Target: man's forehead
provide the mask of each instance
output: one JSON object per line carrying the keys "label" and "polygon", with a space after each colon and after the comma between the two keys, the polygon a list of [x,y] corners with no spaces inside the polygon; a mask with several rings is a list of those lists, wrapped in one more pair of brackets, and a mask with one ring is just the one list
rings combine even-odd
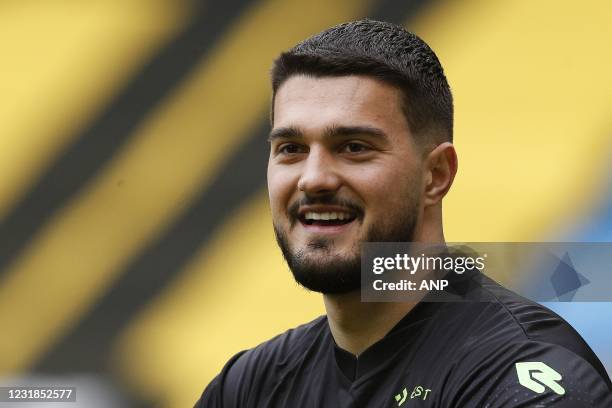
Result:
{"label": "man's forehead", "polygon": [[357,75],[333,77],[318,77],[302,75],[293,75],[279,87],[275,97],[274,112],[274,127],[287,127],[296,126],[305,127],[319,124],[327,128],[331,125],[349,126],[357,124],[376,127],[385,127],[406,123],[401,107],[401,93],[397,88],[370,77]]}

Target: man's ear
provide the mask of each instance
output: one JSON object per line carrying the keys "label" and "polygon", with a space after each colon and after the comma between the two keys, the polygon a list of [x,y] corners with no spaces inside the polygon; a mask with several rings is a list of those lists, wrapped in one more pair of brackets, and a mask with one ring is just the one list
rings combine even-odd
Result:
{"label": "man's ear", "polygon": [[424,163],[424,206],[434,205],[440,202],[447,193],[451,186],[457,171],[458,164],[456,152],[452,143],[448,142],[444,142],[436,146],[432,151],[428,153]]}

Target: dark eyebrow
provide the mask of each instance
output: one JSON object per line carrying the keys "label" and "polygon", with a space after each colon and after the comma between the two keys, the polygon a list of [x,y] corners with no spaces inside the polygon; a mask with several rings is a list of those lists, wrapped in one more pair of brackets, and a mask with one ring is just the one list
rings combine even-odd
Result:
{"label": "dark eyebrow", "polygon": [[325,137],[349,136],[362,135],[381,137],[386,139],[387,137],[386,133],[381,129],[375,127],[369,126],[333,126],[326,129],[325,133]]}
{"label": "dark eyebrow", "polygon": [[268,142],[271,142],[276,139],[281,138],[302,138],[303,136],[302,132],[298,128],[294,127],[282,127],[280,128],[273,129],[270,133],[268,137]]}
{"label": "dark eyebrow", "polygon": [[[387,134],[382,130],[378,128],[370,126],[334,126],[327,128],[324,132],[324,138],[353,136],[356,135],[365,135],[388,138]],[[303,138],[303,134],[298,127],[282,127],[281,128],[273,129],[270,133],[268,139],[269,143],[278,138]]]}

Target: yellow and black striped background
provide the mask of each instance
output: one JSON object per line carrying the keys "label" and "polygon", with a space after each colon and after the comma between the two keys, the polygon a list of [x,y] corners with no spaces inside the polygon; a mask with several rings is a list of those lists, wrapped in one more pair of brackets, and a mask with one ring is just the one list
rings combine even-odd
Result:
{"label": "yellow and black striped background", "polygon": [[[0,1],[0,378],[91,376],[107,380],[128,406],[191,407],[204,387],[231,355],[324,312],[320,298],[296,287],[276,247],[267,206],[265,179],[267,117],[270,94],[267,74],[274,56],[298,41],[328,26],[366,16],[401,23],[424,38],[440,56],[456,99],[456,143],[460,159],[459,175],[445,205],[445,230],[449,241],[612,240],[612,186],[609,161],[612,151],[612,5],[608,0],[571,1],[545,0],[230,0],[222,1],[132,0]],[[585,324],[584,334],[610,369],[612,352],[594,345],[612,339],[611,328]],[[611,315],[610,304],[596,307]]]}

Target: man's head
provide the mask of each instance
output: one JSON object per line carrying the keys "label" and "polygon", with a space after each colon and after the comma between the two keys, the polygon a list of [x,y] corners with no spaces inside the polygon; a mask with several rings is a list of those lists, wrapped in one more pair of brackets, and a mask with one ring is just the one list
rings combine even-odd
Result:
{"label": "man's head", "polygon": [[307,288],[329,294],[358,290],[360,282],[360,243],[367,241],[408,241],[441,240],[441,200],[448,190],[456,170],[456,157],[451,144],[453,111],[451,94],[438,59],[428,46],[416,36],[393,24],[364,20],[334,27],[304,41],[276,60],[272,71],[273,93],[271,148],[268,169],[268,185],[275,232],[282,251],[297,281]]}

